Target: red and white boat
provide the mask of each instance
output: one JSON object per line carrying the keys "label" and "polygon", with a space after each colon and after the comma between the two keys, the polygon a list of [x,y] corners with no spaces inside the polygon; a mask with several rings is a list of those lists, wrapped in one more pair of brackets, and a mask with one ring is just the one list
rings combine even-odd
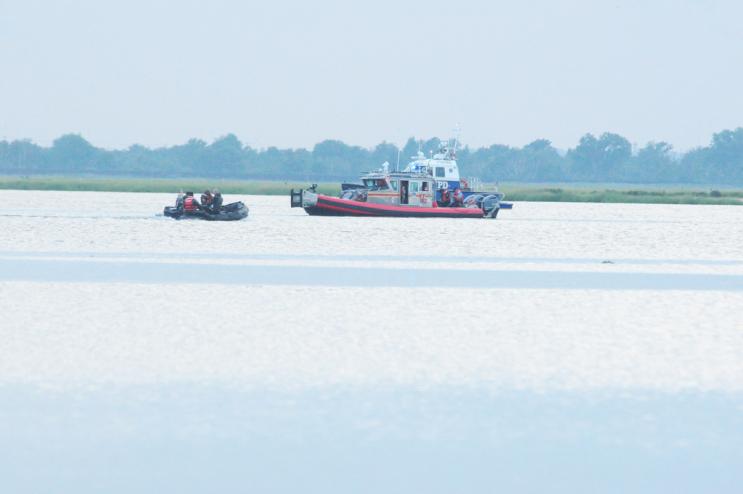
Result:
{"label": "red and white boat", "polygon": [[308,214],[324,216],[407,217],[480,218],[486,217],[495,218],[500,208],[500,195],[480,196],[472,196],[452,205],[442,205],[437,199],[436,181],[430,174],[410,172],[389,172],[382,170],[363,176],[364,185],[357,188],[347,188],[339,198],[317,193],[315,186],[297,191],[291,190],[291,207],[303,207]]}
{"label": "red and white boat", "polygon": [[431,217],[464,218],[495,218],[501,209],[512,209],[512,204],[503,201],[504,194],[498,191],[478,192],[475,183],[471,188],[469,181],[460,179],[456,158],[457,138],[451,146],[451,142],[442,140],[437,153],[426,159],[421,151],[403,171],[389,172],[389,164],[385,163],[380,170],[367,173],[361,177],[362,184],[342,184],[341,197],[333,197],[317,193],[315,184],[307,190],[291,191],[291,207],[303,207],[309,215],[342,216]]}
{"label": "red and white boat", "polygon": [[302,190],[294,193],[299,195],[302,206],[308,214],[323,216],[355,216],[412,217],[437,217],[460,218],[484,218],[484,211],[479,208],[451,207],[432,207],[410,206],[380,204],[337,198],[316,193],[306,190]]}

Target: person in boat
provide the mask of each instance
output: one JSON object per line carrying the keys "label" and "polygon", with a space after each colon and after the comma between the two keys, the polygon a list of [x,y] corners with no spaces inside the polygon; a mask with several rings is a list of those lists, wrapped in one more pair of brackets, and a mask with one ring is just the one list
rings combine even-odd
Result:
{"label": "person in boat", "polygon": [[201,204],[204,209],[209,210],[211,206],[213,200],[213,196],[211,191],[207,189],[202,193],[201,198]]}
{"label": "person in boat", "polygon": [[464,195],[461,189],[457,187],[451,195],[451,199],[450,206],[453,207],[462,207],[464,202]]}
{"label": "person in boat", "polygon": [[451,204],[451,194],[448,188],[444,188],[442,189],[441,190],[441,196],[440,205],[446,206],[450,206]]}
{"label": "person in boat", "polygon": [[223,199],[220,191],[215,189],[210,205],[210,208],[213,213],[218,213],[223,203]]}
{"label": "person in boat", "polygon": [[194,198],[193,192],[186,192],[182,200],[182,211],[186,213],[196,212],[202,209],[201,205],[199,203],[195,197]]}
{"label": "person in boat", "polygon": [[177,209],[182,211],[183,209],[184,194],[182,191],[178,193],[176,201],[175,206]]}

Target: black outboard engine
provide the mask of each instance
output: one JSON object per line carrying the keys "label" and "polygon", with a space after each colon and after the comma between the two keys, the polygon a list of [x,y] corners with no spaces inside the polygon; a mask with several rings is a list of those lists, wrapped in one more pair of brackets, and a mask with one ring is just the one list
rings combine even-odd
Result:
{"label": "black outboard engine", "polygon": [[291,188],[290,195],[290,204],[292,208],[302,207],[303,199],[303,192],[302,188],[297,191]]}
{"label": "black outboard engine", "polygon": [[484,212],[486,218],[490,218],[495,219],[500,209],[500,202],[501,196],[496,194],[492,194],[487,196],[482,199],[481,206]]}

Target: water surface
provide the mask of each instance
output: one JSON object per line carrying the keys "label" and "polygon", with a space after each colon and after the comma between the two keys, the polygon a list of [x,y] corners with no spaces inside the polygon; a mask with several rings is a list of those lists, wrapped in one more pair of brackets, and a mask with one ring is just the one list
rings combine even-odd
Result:
{"label": "water surface", "polygon": [[0,473],[11,491],[185,491],[362,492],[623,491],[737,492],[743,448],[743,208],[703,206],[520,203],[493,222],[435,219],[317,218],[288,207],[288,197],[237,196],[252,208],[246,221],[227,223],[176,221],[157,214],[175,198],[165,194],[8,192],[0,217],[0,399]]}

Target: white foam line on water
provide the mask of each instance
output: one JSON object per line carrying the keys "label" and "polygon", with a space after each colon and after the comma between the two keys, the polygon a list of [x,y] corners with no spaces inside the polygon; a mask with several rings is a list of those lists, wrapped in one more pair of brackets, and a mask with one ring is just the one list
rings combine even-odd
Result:
{"label": "white foam line on water", "polygon": [[443,269],[415,269],[409,270],[384,267],[360,268],[355,267],[293,266],[183,263],[58,260],[37,259],[33,260],[16,259],[12,261],[0,259],[0,280],[7,281],[125,283],[203,283],[207,280],[212,283],[247,285],[296,285],[352,287],[407,287],[412,288],[444,286],[450,287],[535,289],[540,288],[622,290],[710,290],[743,291],[743,275],[680,273],[654,273],[567,271]]}
{"label": "white foam line on water", "polygon": [[721,259],[713,260],[668,259],[664,260],[629,259],[604,260],[589,258],[583,259],[491,257],[475,256],[471,257],[457,256],[335,255],[270,255],[254,254],[178,253],[170,254],[153,252],[115,253],[85,252],[76,253],[36,252],[32,253],[0,251],[0,260],[15,261],[68,261],[144,263],[195,264],[344,268],[364,269],[369,268],[379,269],[383,268],[406,270],[433,269],[440,270],[521,271],[597,272],[743,275],[743,261]]}
{"label": "white foam line on water", "polygon": [[626,265],[682,265],[743,266],[743,259],[718,259],[658,258],[572,258],[550,257],[466,256],[406,255],[356,255],[332,254],[328,255],[312,254],[252,254],[211,252],[207,251],[197,252],[112,252],[90,251],[69,252],[61,251],[0,251],[0,258],[81,258],[118,259],[123,258],[168,259],[185,260],[192,259],[263,260],[334,261],[444,262],[461,263],[513,263],[582,264],[600,264],[608,261],[612,263]]}

